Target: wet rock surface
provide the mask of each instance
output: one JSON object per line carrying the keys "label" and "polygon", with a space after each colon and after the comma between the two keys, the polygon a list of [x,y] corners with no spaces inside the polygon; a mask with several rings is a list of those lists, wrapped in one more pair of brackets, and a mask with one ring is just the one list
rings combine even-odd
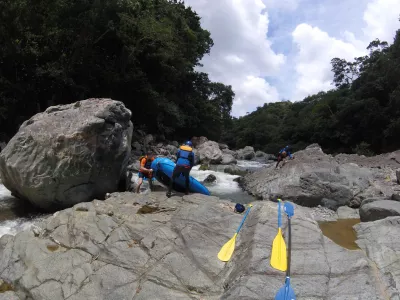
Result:
{"label": "wet rock surface", "polygon": [[[273,299],[277,291],[284,283],[284,273],[271,268],[269,263],[272,242],[277,232],[277,204],[272,202],[256,201],[237,239],[234,254],[228,263],[218,261],[217,254],[220,249],[233,235],[243,216],[233,212],[234,203],[198,194],[166,198],[164,191],[146,194],[113,193],[105,200],[78,204],[71,208],[58,212],[44,221],[14,236],[6,235],[0,238],[0,279],[13,286],[13,291],[7,294],[16,299],[184,299]],[[292,220],[292,253],[291,282],[298,299],[388,299],[387,295],[398,296],[397,290],[399,275],[385,258],[373,256],[384,247],[391,251],[389,261],[399,261],[399,249],[394,235],[400,227],[398,219],[387,219],[379,221],[379,226],[370,228],[375,222],[358,225],[360,234],[359,244],[374,251],[346,250],[322,235],[312,209],[295,205],[295,215]],[[384,231],[389,233],[393,240],[385,239],[380,243],[379,234]],[[284,217],[283,231],[287,237],[287,223]],[[382,271],[389,272],[386,280],[382,281],[383,275]],[[0,299],[6,299],[6,293],[0,293]]]}

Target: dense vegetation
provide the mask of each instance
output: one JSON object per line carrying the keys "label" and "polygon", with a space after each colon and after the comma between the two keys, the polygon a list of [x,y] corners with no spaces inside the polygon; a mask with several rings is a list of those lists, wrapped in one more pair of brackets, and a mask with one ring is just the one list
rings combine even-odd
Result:
{"label": "dense vegetation", "polygon": [[242,147],[246,145],[250,145],[270,153],[276,153],[279,149],[287,144],[291,144],[296,151],[312,143],[318,143],[329,153],[356,153],[368,155],[375,153],[389,152],[400,148],[400,30],[398,30],[393,43],[389,46],[387,42],[376,40],[371,42],[368,47],[369,55],[357,58],[352,63],[336,57],[331,60],[335,88],[327,92],[323,92],[307,97],[301,102],[280,102],[267,104],[248,115],[232,120],[231,129],[224,134],[224,140],[232,147]]}
{"label": "dense vegetation", "polygon": [[51,105],[70,103],[92,97],[109,97],[123,101],[133,113],[132,120],[137,127],[153,133],[161,133],[168,137],[178,137],[187,138],[193,135],[206,135],[213,139],[219,139],[225,121],[229,119],[234,94],[230,86],[211,82],[207,75],[194,70],[203,56],[209,52],[213,42],[208,31],[201,28],[200,19],[191,8],[186,8],[182,1],[174,0],[77,0],[73,1],[57,0],[0,0],[0,140],[9,140],[22,122]]}
{"label": "dense vegetation", "polygon": [[80,0],[73,1],[56,0],[1,0],[0,5],[0,141],[7,141],[16,131],[22,122],[51,105],[70,103],[92,97],[108,97],[122,101],[133,111],[133,124],[149,133],[163,134],[168,138],[189,138],[196,135],[204,135],[213,140],[224,140],[234,149],[250,145],[273,154],[286,144],[291,144],[295,151],[317,141],[327,152],[356,152],[366,154],[386,152],[400,148],[400,36],[399,29],[392,45],[376,40],[368,46],[370,53],[351,62],[338,58],[331,59],[335,89],[310,96],[300,102],[287,101],[267,104],[248,115],[237,119],[230,116],[234,93],[230,86],[210,81],[207,74],[195,71],[202,57],[210,52],[213,42],[209,32],[201,28],[199,16],[180,0]]}

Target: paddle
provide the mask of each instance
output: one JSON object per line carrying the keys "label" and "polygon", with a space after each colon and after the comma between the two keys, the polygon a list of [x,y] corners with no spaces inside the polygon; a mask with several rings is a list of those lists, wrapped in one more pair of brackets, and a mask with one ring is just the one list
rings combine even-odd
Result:
{"label": "paddle", "polygon": [[294,208],[292,204],[287,202],[284,205],[284,209],[287,215],[288,219],[289,242],[288,251],[288,265],[286,273],[285,285],[282,287],[280,289],[277,293],[275,297],[275,300],[296,300],[296,297],[294,291],[290,285],[290,272],[291,250],[291,218],[294,214]]}
{"label": "paddle", "polygon": [[235,241],[237,236],[252,206],[252,204],[249,204],[249,207],[242,220],[236,232],[232,238],[226,243],[224,245],[221,249],[218,254],[218,258],[222,261],[229,261],[233,253],[235,246]]}
{"label": "paddle", "polygon": [[273,241],[270,262],[271,266],[276,269],[282,271],[286,271],[287,267],[287,261],[286,246],[285,241],[282,235],[281,224],[281,199],[278,199],[278,232],[276,236]]}

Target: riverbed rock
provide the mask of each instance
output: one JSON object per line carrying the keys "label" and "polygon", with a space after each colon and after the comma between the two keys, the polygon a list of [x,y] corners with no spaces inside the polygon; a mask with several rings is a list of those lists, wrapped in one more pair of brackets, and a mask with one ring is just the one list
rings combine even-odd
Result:
{"label": "riverbed rock", "polygon": [[360,218],[359,211],[358,209],[354,209],[346,206],[341,206],[343,207],[339,207],[337,210],[338,219],[358,219]]}
{"label": "riverbed rock", "polygon": [[374,221],[378,220],[383,219],[390,216],[400,216],[400,202],[396,201],[388,200],[384,200],[380,201],[376,201],[363,205],[360,209],[360,218],[362,222]]}
{"label": "riverbed rock", "polygon": [[228,154],[222,154],[222,157],[221,164],[225,165],[236,164],[237,164],[237,161],[232,155]]}
{"label": "riverbed rock", "polygon": [[144,137],[144,145],[147,146],[152,145],[156,141],[154,137],[152,136],[154,135],[148,134]]}
{"label": "riverbed rock", "polygon": [[165,148],[170,154],[175,155],[177,153],[178,149],[176,146],[172,145],[168,145],[166,146],[165,147]]}
{"label": "riverbed rock", "polygon": [[223,156],[218,144],[219,143],[217,143],[213,141],[209,141],[202,143],[198,148],[198,153],[200,157],[200,162],[202,163],[206,163],[217,164],[221,163]]}
{"label": "riverbed rock", "polygon": [[400,227],[400,217],[396,216],[397,217],[388,217],[384,219],[372,222],[360,223],[353,227],[357,233],[357,239],[356,243],[367,253],[370,260],[374,262],[375,265],[374,269],[381,283],[379,286],[382,290],[380,299],[400,299],[399,289],[400,285],[400,275],[398,270],[400,269],[400,241],[399,237]]}
{"label": "riverbed rock", "polygon": [[126,180],[126,169],[131,152],[131,142],[132,130],[131,113],[122,102],[109,99],[89,99],[70,104],[48,107],[45,112],[37,114],[22,124],[19,130],[0,154],[0,171],[4,186],[12,192],[16,197],[27,200],[39,207],[49,210],[71,206],[77,203],[91,200],[95,198],[103,198],[106,193],[117,191],[121,180]]}
{"label": "riverbed rock", "polygon": [[219,143],[219,148],[222,149],[220,150],[229,149],[229,146],[227,144]]}
{"label": "riverbed rock", "polygon": [[[14,236],[6,235],[0,238],[0,279],[12,284],[21,299],[58,299],[62,300],[113,299],[133,299],[200,300],[273,299],[277,291],[284,283],[284,273],[270,267],[271,245],[277,231],[277,214],[276,203],[255,202],[236,240],[235,250],[229,263],[222,262],[216,257],[223,244],[231,238],[243,216],[233,212],[234,203],[198,194],[166,198],[164,192],[155,192],[150,194],[114,193],[106,200],[78,204],[71,208],[58,212],[41,223],[35,225],[36,230],[26,230]],[[298,299],[381,299],[387,288],[379,285],[380,272],[374,268],[374,263],[360,250],[350,251],[339,246],[323,236],[309,209],[295,205],[295,214],[292,220],[292,247],[291,284]],[[283,231],[287,237],[287,222],[284,218]],[[376,243],[371,239],[370,244]]]}
{"label": "riverbed rock", "polygon": [[223,149],[221,150],[223,154],[227,154],[232,155],[236,160],[238,157],[238,156],[237,152],[229,149]]}
{"label": "riverbed rock", "polygon": [[[193,137],[191,140],[194,148],[198,148],[200,146],[204,143],[208,141],[208,138],[207,138],[203,136],[199,137]],[[218,147],[219,149],[219,146]]]}
{"label": "riverbed rock", "polygon": [[246,146],[245,148],[237,150],[238,159],[245,160],[250,160],[254,158],[255,157],[255,153],[254,148],[250,146]]}
{"label": "riverbed rock", "polygon": [[[394,167],[397,163],[390,155],[368,158],[363,158],[356,155],[342,155],[334,156],[325,154],[318,145],[314,144],[301,151],[295,152],[295,159],[286,161],[288,162],[277,170],[274,165],[256,171],[246,176],[244,180],[244,188],[252,194],[260,198],[273,200],[278,196],[302,205],[313,207],[321,204],[336,210],[339,206],[350,206],[357,209],[365,198],[389,198],[395,191],[398,185],[387,178],[394,174]],[[397,158],[397,152],[392,154]]]}
{"label": "riverbed rock", "polygon": [[385,200],[389,200],[390,199],[375,197],[377,198],[368,198],[363,200],[360,205],[360,208],[364,205],[372,202]]}
{"label": "riverbed rock", "polygon": [[206,183],[206,184],[215,182],[217,179],[215,175],[211,174],[209,174],[204,180],[203,182]]}

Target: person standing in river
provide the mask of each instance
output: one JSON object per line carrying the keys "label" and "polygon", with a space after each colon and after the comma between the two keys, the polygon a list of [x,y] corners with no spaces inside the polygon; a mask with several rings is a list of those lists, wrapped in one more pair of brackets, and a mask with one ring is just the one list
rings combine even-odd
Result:
{"label": "person standing in river", "polygon": [[140,192],[140,188],[143,182],[143,179],[146,178],[148,179],[150,190],[154,189],[153,188],[152,181],[153,170],[151,168],[151,164],[156,157],[153,153],[150,153],[146,155],[139,158],[140,164],[139,175],[138,173],[139,179],[136,191],[138,193]]}
{"label": "person standing in river", "polygon": [[194,155],[191,141],[187,141],[184,145],[181,145],[177,153],[176,165],[173,171],[172,178],[170,182],[168,191],[166,195],[171,198],[171,192],[173,184],[174,179],[178,177],[182,174],[186,178],[185,185],[185,194],[188,195],[189,193],[190,176],[190,172],[194,164]]}

